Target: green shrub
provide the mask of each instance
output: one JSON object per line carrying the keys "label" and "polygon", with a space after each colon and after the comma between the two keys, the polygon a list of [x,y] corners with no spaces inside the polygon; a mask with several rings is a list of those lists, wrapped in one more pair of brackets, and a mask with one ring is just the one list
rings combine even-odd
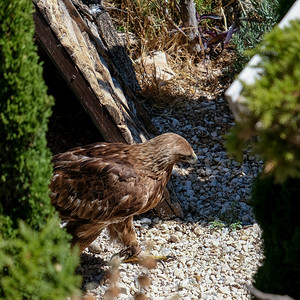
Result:
{"label": "green shrub", "polygon": [[75,274],[75,270],[78,264],[78,253],[70,250],[67,233],[58,226],[58,218],[51,205],[49,186],[52,171],[51,162],[51,154],[47,146],[46,135],[48,119],[51,113],[53,98],[47,95],[47,89],[42,76],[42,67],[38,62],[38,58],[33,40],[34,36],[33,7],[32,1],[24,0],[15,1],[4,0],[0,2],[0,146],[0,285],[0,299],[65,299],[78,289],[80,280]]}
{"label": "green shrub", "polygon": [[[50,164],[51,154],[47,147],[45,135],[47,130],[47,124],[54,98],[48,96],[46,86],[42,77],[42,67],[38,62],[36,47],[33,42],[34,30],[32,2],[24,0],[16,1],[3,0],[0,4],[0,55],[1,59],[0,70],[0,162],[0,195],[2,207],[0,213],[9,215],[13,226],[17,227],[20,218],[37,229],[41,227],[52,210],[49,200],[49,192],[48,185],[50,181],[52,169]],[[7,223],[7,219],[1,221]]]}
{"label": "green shrub", "polygon": [[294,2],[294,0],[250,0],[251,3],[254,9],[248,10],[247,15],[242,14],[241,20],[239,23],[239,31],[233,36],[233,40],[236,46],[237,58],[233,66],[235,73],[239,73],[249,60],[252,55],[246,50],[253,49],[263,40],[264,34],[270,32],[277,22],[281,20],[285,15]]}
{"label": "green shrub", "polygon": [[78,276],[74,276],[74,266],[78,265],[79,261],[79,255],[72,253],[68,244],[65,232],[59,228],[59,223],[55,218],[46,223],[41,231],[32,230],[29,226],[22,222],[20,224],[18,236],[7,240],[4,239],[0,232],[0,271],[0,299],[12,299],[16,300],[21,299],[39,300],[44,299],[65,299],[79,291],[73,288],[79,286],[81,278]]}
{"label": "green shrub", "polygon": [[254,278],[256,288],[265,292],[284,295],[284,293],[296,299],[300,299],[300,221],[299,217],[300,189],[300,179],[288,178],[283,184],[276,184],[274,177],[259,176],[254,183],[252,198],[252,205],[255,216],[262,230],[262,236],[264,244],[264,250],[265,258],[262,265],[258,270]]}
{"label": "green shrub", "polygon": [[265,172],[274,172],[277,181],[283,181],[288,177],[300,177],[300,92],[299,88],[300,84],[300,21],[294,21],[287,27],[283,29],[276,28],[271,33],[267,34],[263,43],[256,51],[263,59],[259,65],[262,70],[260,78],[256,81],[254,85],[246,86],[242,95],[248,100],[245,104],[249,110],[248,114],[244,114],[231,131],[227,137],[228,143],[228,149],[233,153],[242,158],[242,148],[246,147],[248,142],[251,144],[255,152],[261,155],[265,163]]}
{"label": "green shrub", "polygon": [[300,299],[300,223],[298,215],[298,206],[300,199],[300,91],[300,21],[294,21],[287,27],[283,29],[276,28],[265,36],[264,42],[254,51],[259,54],[262,59],[259,65],[260,69],[260,76],[253,85],[245,87],[242,95],[244,99],[243,105],[247,108],[247,112],[241,114],[238,122],[227,136],[227,146],[229,151],[243,159],[243,150],[250,144],[253,151],[261,156],[264,161],[264,171],[256,180],[253,187],[252,200],[252,205],[255,217],[262,229],[263,246],[265,257],[262,265],[258,270],[254,278],[256,289],[275,294],[288,294],[296,299]]}
{"label": "green shrub", "polygon": [[240,20],[239,21],[239,25],[238,32],[233,35],[233,41],[236,46],[236,52],[237,56],[236,60],[233,65],[234,73],[239,73],[250,59],[250,55],[246,50],[253,49],[263,40],[264,34],[270,31],[274,26],[278,20],[278,0],[274,1],[270,0],[264,0],[260,1],[256,0],[251,0],[251,4],[254,9],[247,9],[247,16],[243,12]]}

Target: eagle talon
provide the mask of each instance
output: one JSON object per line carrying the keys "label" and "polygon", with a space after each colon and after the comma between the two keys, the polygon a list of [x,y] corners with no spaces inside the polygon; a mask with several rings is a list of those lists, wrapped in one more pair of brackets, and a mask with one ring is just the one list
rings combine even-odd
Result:
{"label": "eagle talon", "polygon": [[176,257],[171,255],[167,255],[169,256],[166,256],[166,260],[167,262],[172,261],[176,259]]}
{"label": "eagle talon", "polygon": [[131,245],[126,248],[120,251],[118,254],[122,259],[123,256],[124,260],[137,257],[140,254],[141,250],[139,246],[135,245]]}
{"label": "eagle talon", "polygon": [[159,255],[156,260],[160,263],[161,263],[164,268],[165,266],[165,262],[169,262],[174,260],[177,258],[174,256],[167,255],[169,256],[163,256],[159,257]]}
{"label": "eagle talon", "polygon": [[135,256],[122,260],[121,263],[142,263],[143,265],[143,259],[145,258],[149,258],[154,261],[157,262],[161,263],[163,266],[163,267],[165,266],[165,262],[168,262],[176,259],[176,257],[174,256],[159,256],[161,255],[156,256],[150,255],[148,255],[144,257]]}
{"label": "eagle talon", "polygon": [[141,251],[140,247],[131,245],[117,253],[113,254],[109,261],[113,261],[115,257],[119,258],[119,259],[121,263],[126,262],[132,262],[137,261],[140,259],[137,257]]}

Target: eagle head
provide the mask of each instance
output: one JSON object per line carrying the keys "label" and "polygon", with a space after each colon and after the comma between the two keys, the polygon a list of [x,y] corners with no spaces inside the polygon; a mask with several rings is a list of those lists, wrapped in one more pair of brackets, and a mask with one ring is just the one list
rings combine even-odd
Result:
{"label": "eagle head", "polygon": [[156,137],[141,144],[138,144],[140,152],[144,153],[143,154],[143,158],[144,163],[151,165],[159,170],[168,170],[172,169],[174,164],[178,162],[185,162],[193,164],[197,163],[197,157],[191,146],[186,139],[181,136],[174,133],[165,133]]}

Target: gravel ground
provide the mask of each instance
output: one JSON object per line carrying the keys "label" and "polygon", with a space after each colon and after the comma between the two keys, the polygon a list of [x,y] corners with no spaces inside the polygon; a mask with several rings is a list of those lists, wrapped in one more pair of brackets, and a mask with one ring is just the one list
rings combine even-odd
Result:
{"label": "gravel ground", "polygon": [[[171,179],[184,212],[184,219],[162,220],[150,214],[136,218],[135,224],[139,241],[144,251],[153,255],[169,255],[175,258],[169,262],[160,263],[153,270],[137,264],[122,264],[118,267],[119,277],[116,283],[120,290],[120,295],[115,299],[133,299],[137,293],[142,293],[151,299],[249,299],[250,297],[245,285],[250,283],[262,257],[260,228],[256,223],[249,205],[250,191],[253,178],[260,170],[262,163],[252,156],[245,153],[244,163],[240,164],[228,158],[224,146],[223,135],[233,123],[232,115],[223,99],[188,102],[183,107],[167,108],[162,111],[151,112],[153,122],[161,132],[174,132],[183,136],[190,142],[199,158],[198,162],[194,167],[181,165],[175,168]],[[119,245],[110,243],[106,231],[95,242],[100,248],[100,254],[93,254],[87,250],[82,254],[82,263],[80,272],[83,276],[83,288],[97,299],[103,299],[113,280],[104,275],[111,267],[104,264],[112,255],[121,249]],[[140,278],[146,278],[150,279],[151,284],[142,288]],[[135,299],[146,299],[141,296]]]}

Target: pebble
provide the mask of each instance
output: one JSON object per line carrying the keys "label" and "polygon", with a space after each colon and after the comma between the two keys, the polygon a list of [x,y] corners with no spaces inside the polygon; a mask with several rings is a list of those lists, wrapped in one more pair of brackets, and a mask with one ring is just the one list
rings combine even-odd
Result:
{"label": "pebble", "polygon": [[194,196],[195,193],[194,190],[187,190],[186,192],[186,196],[190,197]]}
{"label": "pebble", "polygon": [[129,288],[126,284],[120,283],[119,282],[118,286],[120,290],[121,294],[128,295],[130,290]]}
{"label": "pebble", "polygon": [[140,218],[140,223],[143,224],[150,225],[152,222],[152,220],[148,218],[142,218],[141,220]]}
{"label": "pebble", "polygon": [[176,269],[174,272],[174,276],[178,278],[183,279],[185,278],[185,274],[182,269]]}
{"label": "pebble", "polygon": [[198,225],[193,229],[193,231],[197,236],[202,235],[200,234],[204,231],[202,227]]}
{"label": "pebble", "polygon": [[92,290],[96,289],[99,285],[99,282],[96,281],[92,281],[90,282],[84,285],[86,286],[84,286],[85,290],[89,291],[87,290]]}
{"label": "pebble", "polygon": [[178,234],[173,234],[171,235],[169,240],[172,242],[176,243],[180,242],[180,236],[179,238]]}
{"label": "pebble", "polygon": [[180,281],[178,287],[179,291],[180,290],[187,288],[188,284],[189,284],[189,280],[187,279]]}

